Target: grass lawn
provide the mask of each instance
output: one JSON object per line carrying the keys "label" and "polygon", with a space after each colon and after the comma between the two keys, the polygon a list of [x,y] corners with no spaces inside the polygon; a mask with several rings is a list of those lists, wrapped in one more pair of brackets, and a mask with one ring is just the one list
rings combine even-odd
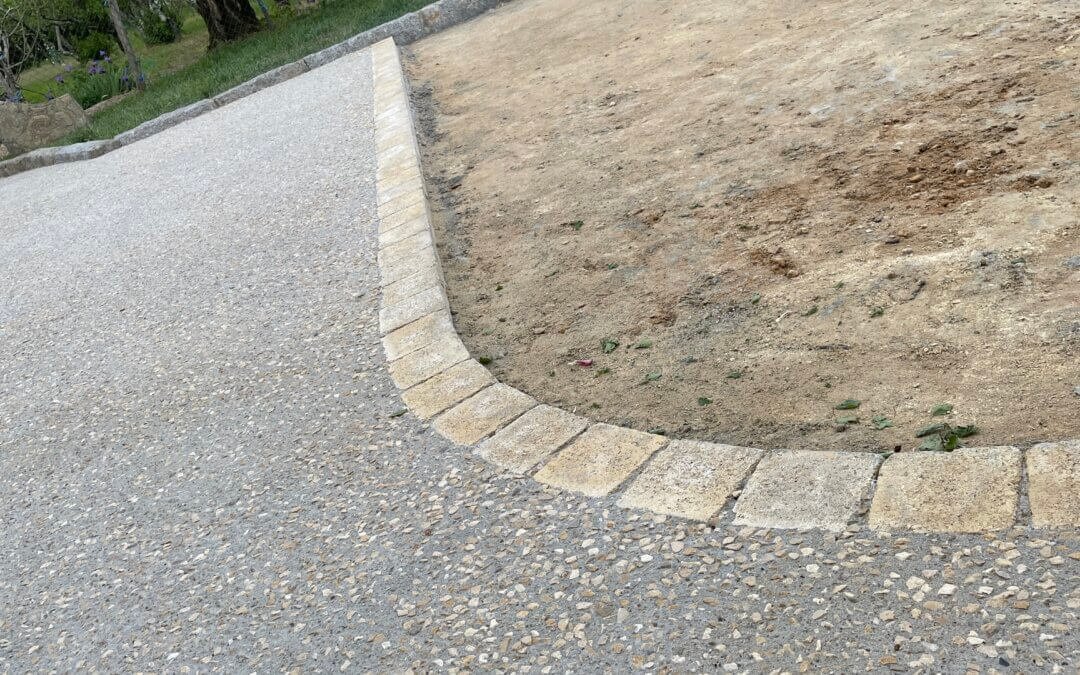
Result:
{"label": "grass lawn", "polygon": [[[162,114],[221,92],[267,71],[339,42],[355,34],[425,6],[432,0],[327,0],[317,8],[290,18],[277,19],[273,29],[265,29],[245,39],[219,47],[186,66],[171,72],[161,69],[162,74],[152,73],[151,85],[146,92],[129,97],[97,115],[88,127],[64,138],[58,144],[108,138]],[[148,53],[148,67],[153,57]],[[169,59],[162,55],[163,64]]]}
{"label": "grass lawn", "polygon": [[[180,38],[171,44],[148,45],[134,31],[130,35],[133,45],[140,58],[143,68],[152,82],[165,75],[190,66],[205,55],[208,37],[204,22],[197,13],[192,12],[185,17]],[[45,63],[24,72],[20,79],[24,97],[29,102],[40,102],[46,99],[45,92],[50,91],[56,96],[64,93],[65,87],[56,84],[54,78],[63,72],[65,65],[80,67],[75,57],[69,57],[60,63]]]}

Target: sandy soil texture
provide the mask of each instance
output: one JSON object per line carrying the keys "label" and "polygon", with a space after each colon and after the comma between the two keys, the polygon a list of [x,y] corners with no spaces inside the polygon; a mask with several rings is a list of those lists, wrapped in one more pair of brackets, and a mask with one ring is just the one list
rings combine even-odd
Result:
{"label": "sandy soil texture", "polygon": [[603,421],[685,436],[760,447],[908,450],[922,442],[914,432],[935,421],[979,428],[966,445],[1021,444],[1080,435],[1080,5],[1059,1],[944,3],[921,0],[749,1],[518,0],[481,19],[415,44],[408,66],[424,130],[424,167],[439,207],[438,238],[457,325],[472,353],[483,358],[499,378],[543,400]]}

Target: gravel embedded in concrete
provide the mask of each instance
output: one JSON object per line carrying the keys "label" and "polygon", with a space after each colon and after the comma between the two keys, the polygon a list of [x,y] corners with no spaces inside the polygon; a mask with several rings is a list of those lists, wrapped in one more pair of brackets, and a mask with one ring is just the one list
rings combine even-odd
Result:
{"label": "gravel embedded in concrete", "polygon": [[93,161],[55,166],[0,180],[0,463],[0,671],[59,670],[264,671],[568,669],[623,672],[633,668],[739,672],[880,670],[1072,672],[1080,659],[1080,541],[1075,532],[1013,530],[996,537],[928,535],[883,538],[867,530],[799,533],[700,525],[618,509],[615,497],[588,499],[494,470],[407,413],[387,372],[379,337],[369,67],[364,51]]}

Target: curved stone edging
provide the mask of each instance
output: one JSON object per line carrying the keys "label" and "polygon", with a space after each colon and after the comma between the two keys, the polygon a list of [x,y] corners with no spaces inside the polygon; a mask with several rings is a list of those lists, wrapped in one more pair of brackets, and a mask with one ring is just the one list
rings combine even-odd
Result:
{"label": "curved stone edging", "polygon": [[[410,410],[456,444],[473,447],[474,454],[510,472],[529,475],[542,483],[596,497],[617,494],[619,506],[706,522],[730,508],[735,524],[766,528],[816,528],[837,531],[865,522],[878,531],[983,532],[1030,524],[1037,528],[1080,528],[1080,440],[1038,445],[1024,453],[1013,447],[959,449],[951,453],[902,453],[886,458],[866,453],[750,449],[689,440],[679,440],[591,421],[540,402],[497,380],[469,354],[453,326],[427,202],[407,83],[393,37],[372,46],[375,101],[379,243],[378,261],[382,280],[380,331],[391,374]],[[1021,499],[1026,460],[1026,501]]]}
{"label": "curved stone edging", "polygon": [[407,44],[475,17],[508,0],[439,0],[418,10],[358,34],[344,41],[259,75],[217,95],[164,114],[108,139],[92,141],[65,146],[40,148],[0,163],[0,178],[51,165],[94,158],[157,133],[188,120],[333,61],[349,53],[361,50],[388,38]]}

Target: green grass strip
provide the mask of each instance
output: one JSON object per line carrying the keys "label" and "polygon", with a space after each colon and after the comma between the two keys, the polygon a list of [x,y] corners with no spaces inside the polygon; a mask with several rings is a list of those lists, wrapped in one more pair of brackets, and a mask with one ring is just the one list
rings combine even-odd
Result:
{"label": "green grass strip", "polygon": [[144,93],[129,97],[97,115],[88,126],[61,139],[56,145],[109,138],[165,113],[218,94],[269,70],[297,60],[374,27],[427,5],[432,0],[326,0],[321,7],[286,21],[276,23],[274,29],[265,29],[244,39],[215,49],[193,64],[154,81]]}

